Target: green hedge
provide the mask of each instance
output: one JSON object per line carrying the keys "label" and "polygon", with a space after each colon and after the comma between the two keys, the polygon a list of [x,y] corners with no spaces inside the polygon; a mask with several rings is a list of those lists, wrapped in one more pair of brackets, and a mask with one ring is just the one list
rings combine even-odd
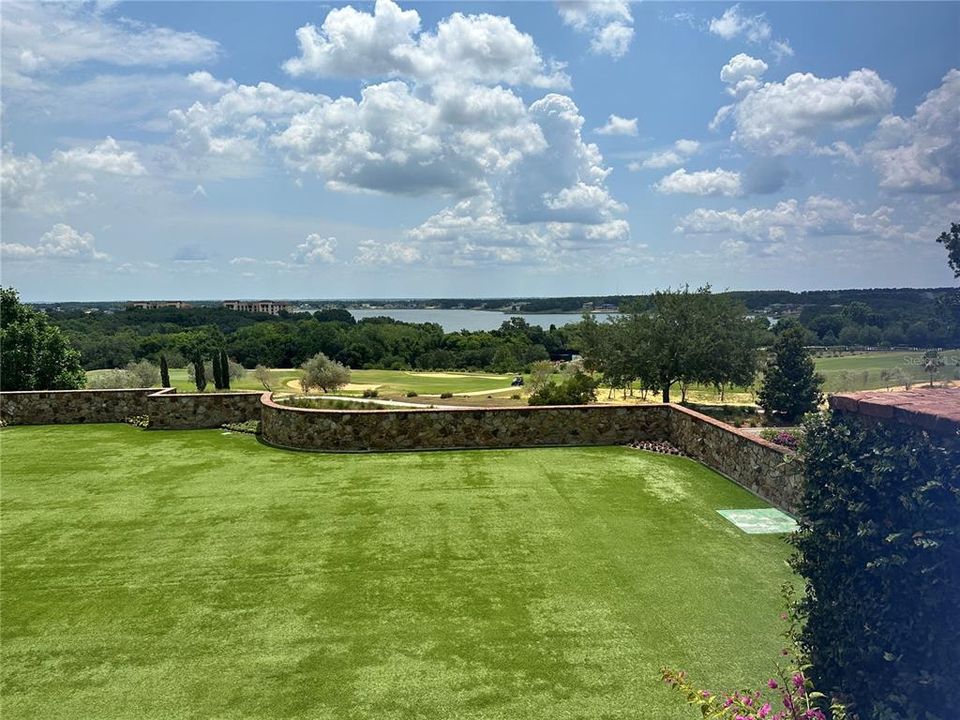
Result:
{"label": "green hedge", "polygon": [[794,568],[807,581],[808,596],[803,607],[807,622],[802,640],[810,652],[816,685],[845,697],[862,720],[954,720],[960,713],[960,439],[936,436],[896,423],[872,423],[838,413],[809,419],[802,449],[806,480]]}

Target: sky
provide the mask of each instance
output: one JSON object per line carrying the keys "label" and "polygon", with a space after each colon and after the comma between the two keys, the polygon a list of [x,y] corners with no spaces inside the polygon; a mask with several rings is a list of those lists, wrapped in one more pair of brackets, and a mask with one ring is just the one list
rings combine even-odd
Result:
{"label": "sky", "polygon": [[591,2],[403,3],[381,0],[348,4],[231,2],[3,3],[0,9],[2,92],[2,199],[0,281],[29,301],[138,299],[482,297],[644,293],[659,288],[710,283],[715,289],[813,289],[952,285],[953,279],[936,236],[960,217],[960,3],[667,3]]}

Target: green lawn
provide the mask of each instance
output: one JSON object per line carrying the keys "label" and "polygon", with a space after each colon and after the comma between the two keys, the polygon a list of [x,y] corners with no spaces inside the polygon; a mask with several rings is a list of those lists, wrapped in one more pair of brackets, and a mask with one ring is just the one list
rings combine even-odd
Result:
{"label": "green lawn", "polygon": [[[815,358],[816,370],[826,378],[825,389],[830,392],[884,388],[888,386],[888,382],[881,377],[881,372],[901,368],[915,383],[926,382],[929,376],[923,370],[923,352],[897,351],[880,351],[874,352]],[[947,380],[960,378],[960,350],[951,350],[940,353],[946,364],[936,376],[935,381]]]}
{"label": "green lawn", "polygon": [[0,652],[4,717],[17,718],[608,718],[693,719],[696,715],[656,679],[660,665],[682,666],[711,686],[735,686],[768,678],[779,644],[779,585],[788,578],[786,542],[779,536],[746,536],[716,513],[719,508],[763,507],[757,498],[693,461],[613,447],[354,455],[294,453],[265,447],[252,436],[211,431],[144,431],[122,425],[12,427],[0,431],[0,514],[2,617]]}
{"label": "green lawn", "polygon": [[484,392],[509,388],[514,375],[490,373],[422,372],[381,370],[351,370],[351,383],[378,385],[378,393],[385,395],[403,395],[411,391],[426,395],[437,395],[447,392],[455,393]]}

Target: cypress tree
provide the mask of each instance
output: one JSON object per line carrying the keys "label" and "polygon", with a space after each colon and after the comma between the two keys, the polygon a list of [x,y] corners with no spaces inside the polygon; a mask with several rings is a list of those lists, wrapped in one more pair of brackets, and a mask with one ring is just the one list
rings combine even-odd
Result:
{"label": "cypress tree", "polygon": [[223,388],[229,390],[230,386],[229,361],[225,350],[221,349],[219,357],[220,358],[221,372],[221,376]]}
{"label": "cypress tree", "polygon": [[168,364],[164,354],[160,354],[160,368],[161,386],[165,388],[171,387]]}
{"label": "cypress tree", "polygon": [[223,389],[222,371],[219,352],[218,351],[213,353],[212,358],[212,367],[214,387],[218,390]]}
{"label": "cypress tree", "polygon": [[772,346],[772,356],[765,371],[763,382],[758,398],[758,403],[769,415],[778,415],[790,422],[798,420],[804,413],[814,411],[822,399],[821,388],[825,379],[815,372],[814,361],[804,346],[804,329],[798,325],[782,331]]}
{"label": "cypress tree", "polygon": [[197,352],[194,357],[193,361],[195,382],[198,392],[202,392],[206,389],[207,381],[205,371],[203,355]]}

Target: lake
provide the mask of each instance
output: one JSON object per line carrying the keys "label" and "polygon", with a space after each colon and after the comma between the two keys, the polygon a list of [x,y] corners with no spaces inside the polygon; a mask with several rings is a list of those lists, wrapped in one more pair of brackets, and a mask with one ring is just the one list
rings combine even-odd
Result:
{"label": "lake", "polygon": [[[502,323],[512,317],[521,317],[532,325],[538,325],[547,330],[551,324],[559,326],[577,322],[581,319],[581,314],[537,314],[507,313],[479,310],[451,309],[352,309],[348,311],[357,319],[371,317],[384,316],[408,323],[437,323],[447,332],[455,332],[460,330],[479,331],[498,329]],[[609,313],[595,313],[598,322],[602,322],[612,315]]]}

